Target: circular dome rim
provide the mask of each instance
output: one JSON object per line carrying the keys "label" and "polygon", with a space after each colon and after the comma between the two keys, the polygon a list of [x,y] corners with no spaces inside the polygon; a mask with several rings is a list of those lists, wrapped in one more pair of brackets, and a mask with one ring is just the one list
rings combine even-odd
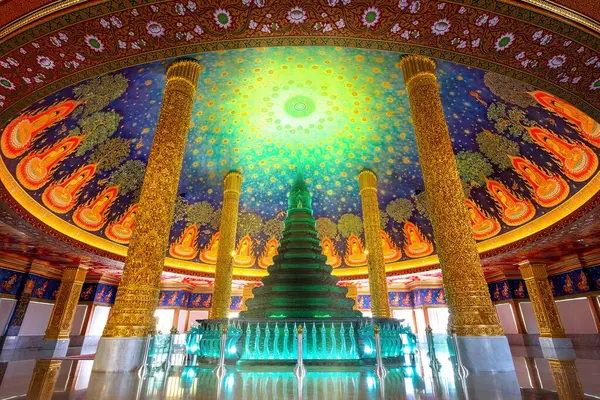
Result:
{"label": "circular dome rim", "polygon": [[[3,162],[0,162],[0,179],[2,183],[0,197],[12,207],[22,217],[40,230],[51,235],[68,244],[97,255],[124,262],[128,247],[94,235],[61,219],[39,204],[18,184]],[[517,247],[524,241],[536,240],[545,236],[553,231],[555,227],[564,223],[575,213],[588,208],[588,204],[596,204],[600,199],[600,172],[597,172],[586,184],[585,186],[563,203],[545,214],[513,230],[477,243],[480,255],[496,254],[508,247]],[[439,263],[438,255],[434,255],[386,264],[386,273],[390,276],[421,270],[434,269]],[[199,262],[179,260],[172,257],[166,257],[164,265],[166,271],[185,273],[199,276],[210,277],[214,276],[215,266]],[[356,267],[337,270],[333,273],[343,279],[362,279],[367,277],[367,267]],[[234,266],[234,276],[245,279],[256,280],[267,274],[265,270],[239,268]],[[52,225],[42,221],[42,217],[57,220]],[[119,72],[120,68],[110,72]],[[95,76],[86,76],[87,80]],[[56,225],[65,226],[62,229]],[[508,237],[518,237],[512,240]],[[127,66],[143,65],[136,64]]]}
{"label": "circular dome rim", "polygon": [[[403,54],[419,54],[479,68],[488,71],[498,72],[529,83],[558,96],[568,101],[595,119],[600,119],[600,107],[592,106],[584,97],[573,94],[560,86],[535,76],[501,64],[492,62],[472,55],[468,56],[460,52],[396,42],[356,37],[344,35],[336,37],[322,36],[293,36],[277,38],[279,46],[292,44],[300,46],[313,44],[322,45],[341,45],[348,47],[394,51]],[[215,50],[248,47],[269,47],[274,38],[242,38],[222,42],[214,41],[188,46],[157,50],[127,58],[125,66],[122,59],[103,63],[71,75],[68,79],[63,78],[37,90],[15,103],[0,115],[0,122],[6,122],[21,110],[38,100],[58,91],[63,88],[95,76],[118,70],[127,66],[140,65],[147,62]],[[105,4],[82,5],[76,10],[67,10],[59,16],[48,18],[44,21],[33,20],[19,32],[6,39],[5,44],[22,35],[29,35],[30,40],[57,32],[63,22],[55,22],[66,15],[95,7],[101,12],[94,13],[94,19],[111,14]],[[600,37],[597,33],[583,27],[567,15],[562,13],[535,8],[528,4],[509,4],[516,10],[527,10],[526,16],[519,16],[521,23],[532,24],[538,16],[565,25],[569,25],[575,29],[569,32],[556,28],[555,33],[574,38],[578,30],[589,36],[596,38]],[[553,229],[562,224],[574,214],[586,208],[589,203],[596,202],[600,197],[596,195],[579,204],[577,209],[558,221],[526,237],[494,249],[485,250],[483,254],[496,253],[508,246],[516,246],[525,241],[529,241],[546,235],[546,231]],[[119,260],[124,259],[124,255],[118,255],[88,246],[80,241],[73,244],[87,251]],[[495,2],[486,9],[478,7],[482,12],[492,12],[515,19],[515,12],[505,9],[495,9]],[[30,214],[28,218],[39,230],[53,230]],[[2,198],[10,204],[17,203],[3,187]],[[69,241],[69,237],[58,231],[51,234],[63,241]],[[416,268],[424,265],[424,258],[415,260]],[[17,208],[21,216],[29,213],[18,204]],[[434,266],[437,261],[437,256],[431,256],[428,264]],[[586,188],[598,179],[597,174],[586,183]],[[184,270],[209,276],[213,274],[184,269]],[[473,5],[471,1],[459,3],[469,7]],[[119,11],[132,5],[119,6],[115,10]],[[54,30],[42,27],[54,23]],[[165,264],[165,269],[179,268]],[[403,268],[398,268],[391,272],[399,272]],[[403,261],[402,265],[413,262]],[[188,263],[195,266],[204,264]],[[503,1],[497,1],[501,4],[508,4]]]}

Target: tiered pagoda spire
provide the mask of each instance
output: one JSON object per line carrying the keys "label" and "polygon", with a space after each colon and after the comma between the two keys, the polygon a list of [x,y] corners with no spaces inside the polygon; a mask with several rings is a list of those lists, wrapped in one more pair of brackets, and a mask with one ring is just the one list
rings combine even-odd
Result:
{"label": "tiered pagoda spire", "polygon": [[315,219],[313,215],[311,197],[302,174],[298,175],[289,193],[287,216],[278,254],[274,258],[274,264],[268,268],[269,275],[261,279],[264,286],[253,288],[254,298],[247,300],[247,310],[240,313],[240,318],[316,318],[320,317],[341,318],[353,318],[362,316],[359,311],[353,310],[354,300],[346,297],[348,288],[337,286],[338,279],[332,275],[332,268],[326,264],[326,256],[321,254],[322,250],[317,235]]}

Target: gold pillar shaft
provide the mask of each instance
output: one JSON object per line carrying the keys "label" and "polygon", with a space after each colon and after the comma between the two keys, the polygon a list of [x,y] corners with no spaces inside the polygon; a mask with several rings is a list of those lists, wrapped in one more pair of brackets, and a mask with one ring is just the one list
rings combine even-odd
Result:
{"label": "gold pillar shaft", "polygon": [[80,266],[78,267],[68,267],[64,269],[59,289],[44,338],[46,340],[58,340],[69,339],[73,319],[87,272],[87,267]]}
{"label": "gold pillar shaft", "polygon": [[377,178],[374,172],[369,170],[363,170],[359,175],[359,183],[362,208],[363,223],[364,227],[367,250],[369,287],[371,296],[371,309],[373,317],[390,318],[390,313],[383,250],[380,237],[381,233],[380,213],[377,195]]}
{"label": "gold pillar shaft", "polygon": [[560,400],[583,400],[585,397],[582,385],[579,377],[577,368],[574,359],[561,360],[560,359],[548,359],[553,379],[555,383],[557,392]]}
{"label": "gold pillar shaft", "polygon": [[528,260],[518,264],[520,270],[527,288],[540,333],[540,337],[553,338],[565,338],[566,336],[548,280],[546,268],[545,264],[531,264]]}
{"label": "gold pillar shaft", "polygon": [[233,262],[232,252],[234,251],[236,238],[238,215],[239,201],[242,179],[241,173],[234,171],[230,171],[225,178],[224,185],[223,205],[221,215],[219,241],[216,266],[213,298],[212,307],[210,315],[211,319],[228,318],[231,299],[231,292],[233,269],[232,260]]}
{"label": "gold pillar shaft", "polygon": [[59,370],[62,363],[62,360],[51,360],[46,359],[42,360],[37,360],[33,371],[26,397],[27,399],[44,400],[51,400],[54,392]]}
{"label": "gold pillar shaft", "polygon": [[353,310],[358,310],[358,302],[357,298],[358,294],[358,288],[357,284],[349,284],[345,286],[348,288],[347,297],[353,299],[354,303]]}
{"label": "gold pillar shaft", "polygon": [[153,314],[157,304],[160,281],[172,220],[194,98],[201,68],[197,62],[192,60],[179,60],[170,65],[167,72],[167,80],[161,109],[142,187],[136,222],[126,258],[122,279],[118,289],[113,311],[104,330],[103,337],[125,337],[146,336],[156,328]]}
{"label": "gold pillar shaft", "polygon": [[447,124],[444,116],[435,69],[435,61],[421,56],[406,56],[400,62],[408,94],[429,212],[431,219],[437,251],[442,271],[444,287],[450,314],[452,330],[459,336],[483,336],[504,335],[495,309],[491,301],[465,204],[466,201],[458,171]]}

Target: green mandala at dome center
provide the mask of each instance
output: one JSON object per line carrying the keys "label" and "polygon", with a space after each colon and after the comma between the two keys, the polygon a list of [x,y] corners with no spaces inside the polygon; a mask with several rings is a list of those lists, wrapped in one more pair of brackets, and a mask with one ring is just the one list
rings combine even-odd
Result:
{"label": "green mandala at dome center", "polygon": [[288,98],[285,103],[284,108],[285,112],[289,115],[296,118],[302,118],[310,115],[314,112],[316,108],[315,104],[311,98],[307,96],[301,95],[295,95],[295,96]]}

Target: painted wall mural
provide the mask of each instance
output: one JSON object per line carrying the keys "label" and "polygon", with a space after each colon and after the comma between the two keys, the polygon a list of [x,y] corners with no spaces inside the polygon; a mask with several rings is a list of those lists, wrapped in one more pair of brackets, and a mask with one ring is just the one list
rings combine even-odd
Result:
{"label": "painted wall mural", "polygon": [[[407,98],[396,53],[337,47],[274,47],[211,52],[195,56],[204,67],[196,97],[167,254],[167,263],[193,262],[200,270],[216,263],[224,173],[230,169],[239,168],[244,175],[234,265],[239,274],[249,269],[266,270],[277,250],[285,216],[287,190],[297,171],[302,171],[311,190],[320,241],[328,264],[338,270],[357,268],[365,270],[367,258],[363,233],[357,175],[363,166],[374,169],[378,174],[384,256],[387,263],[395,264],[436,254]],[[166,62],[155,62],[95,78],[62,90],[30,106],[1,129],[2,179],[13,179],[21,191],[42,210],[50,210],[62,232],[108,251],[128,245],[135,222],[139,193],[164,90]],[[570,211],[595,193],[600,146],[600,125],[572,105],[533,86],[476,69],[440,60],[438,67],[442,99],[465,192],[471,223],[476,239],[483,242],[509,233],[503,244],[526,235],[518,228],[535,223],[534,232],[556,221],[539,222],[570,200]],[[582,197],[576,197],[586,185],[591,186]]]}
{"label": "painted wall mural", "polygon": [[511,279],[507,280],[505,279],[493,283],[489,283],[488,286],[489,291],[492,302],[507,300],[518,299],[528,299],[528,294],[526,286],[524,280],[520,279]]}
{"label": "painted wall mural", "polygon": [[[552,293],[555,297],[566,296],[576,294],[589,292],[592,288],[591,283],[592,278],[591,275],[591,269],[587,268],[583,268],[556,275],[549,277],[550,286]],[[593,268],[598,269],[599,267]]]}
{"label": "painted wall mural", "polygon": [[26,285],[30,284],[29,282],[33,282],[32,297],[36,299],[51,300],[55,300],[60,286],[60,280],[52,279],[34,274],[29,274],[27,279],[29,281]]}
{"label": "painted wall mural", "polygon": [[0,293],[8,295],[16,296],[21,286],[22,281],[25,275],[23,272],[21,272],[5,269],[0,269]]}
{"label": "painted wall mural", "polygon": [[110,285],[103,283],[84,283],[80,296],[79,301],[82,302],[87,302],[91,301],[95,303],[100,303],[110,305],[114,304],[118,287],[114,285]]}

